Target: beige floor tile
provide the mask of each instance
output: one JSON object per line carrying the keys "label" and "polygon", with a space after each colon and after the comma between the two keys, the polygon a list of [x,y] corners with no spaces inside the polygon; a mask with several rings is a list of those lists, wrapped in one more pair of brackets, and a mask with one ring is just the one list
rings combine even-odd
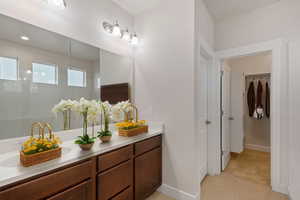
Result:
{"label": "beige floor tile", "polygon": [[[288,196],[278,193],[272,191],[270,186],[270,154],[262,152],[247,150],[244,153],[236,157],[233,157],[229,164],[229,167],[219,176],[207,176],[201,185],[201,200],[288,200]],[[157,192],[148,199],[146,200],[174,200],[161,194]]]}

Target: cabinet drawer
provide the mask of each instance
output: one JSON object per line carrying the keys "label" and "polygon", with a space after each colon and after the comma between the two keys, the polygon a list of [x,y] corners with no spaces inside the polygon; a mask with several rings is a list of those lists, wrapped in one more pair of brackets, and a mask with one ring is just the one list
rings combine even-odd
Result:
{"label": "cabinet drawer", "polygon": [[128,146],[109,153],[99,156],[98,161],[98,171],[101,172],[102,172],[108,169],[116,166],[121,163],[126,161],[132,158],[133,154],[133,145],[130,145]]}
{"label": "cabinet drawer", "polygon": [[92,196],[92,185],[91,180],[88,180],[67,190],[56,195],[50,198],[46,199],[47,200],[91,200]]}
{"label": "cabinet drawer", "polygon": [[107,200],[111,198],[125,189],[130,186],[132,186],[133,180],[133,161],[131,160],[129,161],[128,161],[101,174],[97,176],[98,188],[98,200]]}
{"label": "cabinet drawer", "polygon": [[160,147],[161,145],[161,136],[157,136],[152,138],[136,143],[135,146],[135,154],[136,156],[144,153],[157,147]]}
{"label": "cabinet drawer", "polygon": [[72,167],[56,172],[52,174],[41,177],[20,185],[11,188],[0,192],[0,199],[11,200],[21,199],[24,200],[39,200],[48,197],[57,193],[69,187],[82,182],[92,176],[92,161],[89,161],[82,163]]}
{"label": "cabinet drawer", "polygon": [[133,191],[132,187],[129,187],[129,188],[125,190],[110,200],[133,200]]}

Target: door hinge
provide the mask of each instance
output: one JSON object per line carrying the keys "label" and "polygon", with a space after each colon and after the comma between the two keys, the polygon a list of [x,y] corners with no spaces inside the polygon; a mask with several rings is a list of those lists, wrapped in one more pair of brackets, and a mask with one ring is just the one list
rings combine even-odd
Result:
{"label": "door hinge", "polygon": [[221,151],[221,156],[224,156],[225,152],[226,151]]}
{"label": "door hinge", "polygon": [[224,110],[221,110],[221,116],[224,116]]}

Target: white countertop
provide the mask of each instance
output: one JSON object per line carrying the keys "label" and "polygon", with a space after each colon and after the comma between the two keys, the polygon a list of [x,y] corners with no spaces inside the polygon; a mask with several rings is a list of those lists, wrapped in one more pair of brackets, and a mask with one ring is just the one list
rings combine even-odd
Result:
{"label": "white countertop", "polygon": [[[126,137],[119,136],[116,131],[113,131],[113,136],[111,142],[104,144],[103,145],[98,138],[91,151],[82,151],[78,145],[74,144],[76,137],[82,134],[82,129],[76,129],[67,131],[63,131],[54,133],[61,138],[62,142],[62,155],[60,158],[43,163],[30,167],[24,167],[20,164],[19,157],[19,151],[22,143],[27,139],[26,137],[3,140],[0,140],[0,187],[34,176],[44,173],[48,171],[62,167],[66,165],[108,152],[115,149],[140,141],[163,133],[163,124],[159,123],[149,123],[149,133],[142,134],[137,136],[128,138]],[[95,127],[96,132],[100,127]],[[92,131],[89,129],[89,133]]]}

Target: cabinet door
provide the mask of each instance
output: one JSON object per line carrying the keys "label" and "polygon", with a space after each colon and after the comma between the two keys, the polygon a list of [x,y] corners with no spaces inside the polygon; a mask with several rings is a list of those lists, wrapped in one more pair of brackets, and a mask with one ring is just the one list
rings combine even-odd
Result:
{"label": "cabinet door", "polygon": [[48,200],[91,200],[92,198],[92,187],[91,180],[89,180],[71,188],[56,195],[52,197],[47,199]]}
{"label": "cabinet door", "polygon": [[147,198],[149,196],[161,185],[162,179],[162,174],[161,170],[162,168],[162,161],[161,148],[158,148],[151,151],[141,155],[135,158],[135,200],[143,200]]}

